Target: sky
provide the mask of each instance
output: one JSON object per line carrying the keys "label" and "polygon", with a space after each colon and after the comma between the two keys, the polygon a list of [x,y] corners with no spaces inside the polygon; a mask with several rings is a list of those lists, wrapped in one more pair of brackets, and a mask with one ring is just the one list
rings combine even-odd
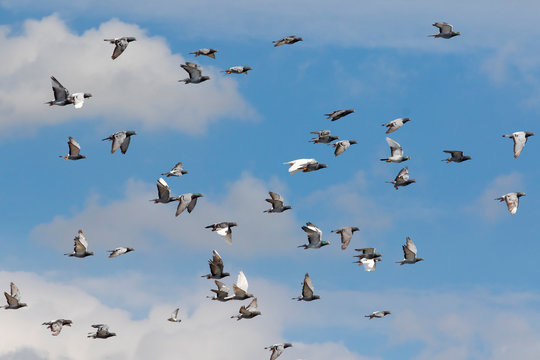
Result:
{"label": "sky", "polygon": [[[323,360],[428,359],[536,359],[540,354],[540,291],[538,284],[538,178],[536,135],[530,138],[519,158],[514,160],[512,141],[500,136],[517,131],[538,131],[536,121],[540,113],[540,51],[536,45],[540,30],[533,26],[540,3],[525,0],[517,3],[478,1],[429,2],[424,0],[372,2],[274,1],[79,1],[52,0],[41,4],[25,0],[0,0],[0,213],[0,291],[8,291],[10,282],[15,281],[28,308],[0,312],[0,359],[139,359],[180,357],[184,359],[267,359],[271,355],[263,347],[282,342],[293,343],[279,359]],[[215,283],[204,278],[213,249],[220,253],[231,276],[223,280],[231,288],[239,271],[246,273],[250,292],[257,295],[261,317],[239,321],[230,319],[244,302],[215,303],[208,298]],[[193,212],[174,217],[176,204],[153,204],[157,179],[181,160],[189,173],[180,178],[166,178],[174,196],[190,192],[204,194]],[[82,109],[43,105],[53,98],[49,76],[54,76],[72,92],[91,92]],[[401,116],[412,120],[390,135],[412,159],[400,165],[378,161],[389,155],[383,124]],[[336,158],[330,145],[309,143],[313,131],[329,129],[340,138],[359,141]],[[354,264],[355,248],[375,247],[384,258],[370,274]],[[110,154],[110,143],[100,140],[120,130],[136,130],[127,153]],[[319,226],[330,245],[319,249],[299,249],[308,240],[301,228],[307,221]],[[329,167],[319,171],[290,175],[284,162],[301,158],[315,158]],[[199,63],[212,80],[199,84],[178,83],[187,75],[179,65],[188,61]],[[94,255],[83,259],[67,257],[78,229],[83,229]],[[406,237],[411,236],[425,262],[399,266]],[[221,221],[235,221],[232,247],[204,226]],[[300,294],[304,274],[309,272],[320,300],[308,303],[290,300]],[[280,214],[266,214],[268,191],[279,192],[293,209]],[[102,39],[135,35],[136,39],[117,60],[110,59],[114,47]],[[516,191],[526,192],[515,216],[494,198]],[[68,136],[75,137],[87,158],[79,161],[62,161]],[[435,21],[448,21],[462,35],[451,39],[433,39]],[[339,236],[329,231],[345,226],[359,226],[348,249],[341,251]],[[106,323],[118,336],[105,340],[86,338],[94,323]],[[405,165],[416,183],[396,191],[389,183]],[[74,320],[55,338],[41,323],[59,318]],[[446,164],[444,150],[463,150],[473,160]],[[271,42],[287,35],[301,36],[305,41],[274,48]],[[355,113],[332,123],[323,114],[350,107]],[[106,251],[119,246],[135,247],[135,251],[110,260]],[[226,75],[221,71],[236,65],[253,67],[248,75]],[[188,54],[206,47],[219,49],[215,59]],[[369,320],[363,316],[379,309],[393,312],[383,319]],[[182,323],[165,321],[178,305]]]}

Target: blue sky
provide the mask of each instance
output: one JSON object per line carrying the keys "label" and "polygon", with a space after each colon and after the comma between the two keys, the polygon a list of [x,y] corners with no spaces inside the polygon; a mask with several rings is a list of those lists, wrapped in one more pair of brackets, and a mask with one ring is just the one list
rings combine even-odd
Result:
{"label": "blue sky", "polygon": [[[283,341],[295,343],[282,359],[506,359],[510,355],[532,360],[539,354],[536,218],[537,138],[532,136],[518,160],[513,158],[512,141],[500,135],[522,130],[536,132],[540,89],[536,76],[540,69],[540,53],[532,46],[537,30],[528,27],[538,4],[508,5],[502,2],[435,4],[426,1],[373,3],[346,1],[335,7],[323,2],[235,2],[229,6],[208,0],[195,3],[164,1],[159,3],[90,1],[78,3],[53,1],[46,5],[0,0],[0,54],[4,60],[0,75],[0,141],[1,181],[0,288],[7,290],[11,280],[17,284],[30,307],[4,314],[0,344],[0,359],[144,359],[148,356],[211,359],[219,349],[240,359],[269,358],[263,347]],[[236,313],[241,303],[216,304],[205,298],[214,282],[200,278],[214,248],[224,257],[229,288],[243,269],[263,316],[238,323],[228,318]],[[204,193],[193,213],[174,217],[175,206],[149,203],[155,195],[155,180],[181,160],[189,175],[167,179],[174,195],[189,192]],[[52,74],[70,90],[93,93],[80,110],[42,105],[52,97],[49,78]],[[406,116],[413,120],[389,136],[400,143],[411,160],[401,165],[380,162],[389,152],[382,123]],[[336,159],[330,146],[310,143],[311,131],[327,129],[341,138],[359,141]],[[353,263],[354,248],[374,246],[384,255],[375,272],[367,273]],[[296,248],[307,240],[300,226],[309,221],[320,227],[331,246],[307,251]],[[126,155],[109,153],[110,144],[100,140],[119,130],[137,130]],[[176,82],[186,75],[178,66],[185,61],[196,61],[212,79],[196,86]],[[284,161],[314,157],[329,167],[313,173],[289,175]],[[65,257],[79,228],[84,230],[95,256],[83,259]],[[309,271],[321,300],[311,303],[293,303],[305,273]],[[282,214],[263,214],[269,190],[281,193],[294,209]],[[424,261],[413,266],[398,266],[406,236],[413,238]],[[84,336],[94,322],[106,322],[119,336],[97,344]],[[220,221],[236,221],[232,247],[203,226]],[[449,40],[428,38],[434,21],[448,21],[463,35]],[[62,317],[73,319],[75,324],[54,340],[39,323]],[[525,191],[516,216],[492,199],[512,191]],[[119,36],[138,37],[116,61],[110,59],[113,47],[101,39]],[[77,139],[87,160],[62,161],[68,135]],[[389,182],[405,164],[418,183],[395,191]],[[347,251],[342,251],[332,230],[344,226],[359,226]],[[464,150],[473,160],[459,164],[441,162],[446,149]],[[272,47],[271,41],[294,33],[305,40],[292,46]],[[322,115],[341,108],[355,108],[355,113],[332,123]],[[134,246],[135,252],[108,260],[104,251],[118,246]],[[253,67],[249,75],[225,75],[219,71],[239,64]],[[205,46],[219,49],[215,60],[188,54]],[[363,315],[382,308],[393,311],[386,319],[368,321]],[[176,305],[181,307],[182,324],[164,322]],[[210,327],[223,334],[219,339],[205,340]]]}

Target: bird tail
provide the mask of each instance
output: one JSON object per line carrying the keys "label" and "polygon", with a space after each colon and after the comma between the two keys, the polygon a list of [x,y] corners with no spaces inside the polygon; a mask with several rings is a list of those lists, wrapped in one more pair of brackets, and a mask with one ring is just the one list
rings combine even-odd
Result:
{"label": "bird tail", "polygon": [[188,84],[188,80],[190,79],[181,79],[183,80],[178,80],[178,82],[185,82],[183,83]]}
{"label": "bird tail", "polygon": [[53,106],[54,105],[54,101],[47,101],[49,102],[45,102],[44,104],[48,104],[49,106]]}
{"label": "bird tail", "polygon": [[380,159],[380,161],[388,161],[388,158],[382,158],[384,159]]}

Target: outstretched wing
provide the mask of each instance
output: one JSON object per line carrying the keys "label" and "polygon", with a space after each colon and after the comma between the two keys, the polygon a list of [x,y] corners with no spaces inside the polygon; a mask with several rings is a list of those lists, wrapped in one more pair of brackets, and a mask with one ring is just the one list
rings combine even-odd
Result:
{"label": "outstretched wing", "polygon": [[311,279],[308,273],[306,273],[305,278],[303,284],[302,292],[302,296],[306,298],[310,298],[313,296],[314,292],[314,287]]}
{"label": "outstretched wing", "polygon": [[68,90],[62,85],[59,82],[54,76],[51,76],[51,81],[55,99],[57,101],[65,101],[69,96],[70,95]]}
{"label": "outstretched wing", "polygon": [[395,141],[388,137],[386,137],[386,141],[390,147],[391,151],[391,156],[401,156],[403,155],[403,151],[401,145]]}
{"label": "outstretched wing", "polygon": [[181,66],[184,70],[188,72],[189,76],[192,81],[196,81],[200,79],[202,75],[202,71],[200,66],[197,64],[189,62],[186,62],[186,64],[182,64]]}
{"label": "outstretched wing", "polygon": [[76,141],[70,136],[68,141],[69,151],[69,155],[72,156],[78,156],[80,152],[80,146],[78,142]]}
{"label": "outstretched wing", "polygon": [[439,28],[440,34],[448,34],[452,33],[453,29],[453,26],[445,22],[437,22],[432,25],[434,26],[438,28]]}

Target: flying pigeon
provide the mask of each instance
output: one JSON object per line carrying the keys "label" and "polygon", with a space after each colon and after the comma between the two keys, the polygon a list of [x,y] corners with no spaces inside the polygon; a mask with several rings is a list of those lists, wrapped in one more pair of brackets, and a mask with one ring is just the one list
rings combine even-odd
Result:
{"label": "flying pigeon", "polygon": [[441,160],[448,162],[446,163],[454,162],[459,163],[472,159],[471,156],[463,155],[463,151],[445,150],[442,152],[447,153],[451,155],[449,158]]}
{"label": "flying pigeon", "polygon": [[300,41],[304,41],[303,40],[301,37],[297,37],[297,36],[292,35],[280,39],[277,41],[272,41],[273,44],[274,42],[274,47],[277,47],[286,44],[293,44]]}
{"label": "flying pigeon", "polygon": [[205,227],[206,228],[211,228],[213,232],[214,230],[218,235],[222,236],[229,245],[232,245],[232,227],[237,226],[237,223],[233,222],[219,222],[221,223],[212,224]]}
{"label": "flying pigeon", "polygon": [[321,241],[322,235],[322,231],[316,226],[309,221],[306,225],[301,228],[307,233],[309,243],[308,244],[297,246],[302,247],[305,249],[312,248],[321,248],[322,246],[329,245],[329,242]]}
{"label": "flying pigeon", "polygon": [[192,83],[193,84],[197,84],[205,81],[210,79],[210,77],[208,76],[202,76],[202,70],[200,66],[200,65],[194,63],[188,62],[184,64],[179,65],[189,74],[189,78],[184,79],[182,80],[178,80],[179,82],[183,82],[186,84]]}
{"label": "flying pigeon", "polygon": [[239,310],[239,315],[231,316],[231,318],[236,318],[237,320],[238,321],[242,319],[251,319],[259,315],[261,315],[261,312],[257,311],[256,310],[258,306],[257,298],[254,298],[246,308],[243,304]]}
{"label": "flying pigeon", "polygon": [[270,199],[264,199],[272,205],[272,209],[267,210],[263,211],[266,213],[280,213],[287,210],[291,209],[291,206],[286,205],[285,207],[283,197],[279,194],[269,191]]}
{"label": "flying pigeon", "polygon": [[530,132],[518,131],[520,132],[515,132],[511,134],[506,135],[502,135],[503,137],[512,138],[514,142],[514,158],[518,158],[524,147],[527,142],[527,138],[530,136],[534,136],[534,132]]}
{"label": "flying pigeon", "polygon": [[170,318],[166,319],[170,322],[181,322],[181,319],[178,319],[179,308],[176,308],[172,313]]}
{"label": "flying pigeon", "polygon": [[129,252],[134,251],[134,248],[124,247],[119,247],[112,250],[106,250],[111,254],[107,257],[112,258],[113,258]]}
{"label": "flying pigeon", "polygon": [[316,295],[314,295],[314,287],[311,279],[308,273],[306,273],[305,276],[304,280],[302,284],[302,296],[300,296],[296,298],[292,298],[293,300],[302,301],[311,301],[315,300],[320,299],[320,296]]}
{"label": "flying pigeon", "polygon": [[400,261],[396,262],[401,264],[402,265],[407,264],[414,264],[420,261],[423,261],[424,259],[420,257],[416,257],[417,252],[417,248],[409,236],[406,239],[406,245],[402,246],[404,254],[404,259]]}
{"label": "flying pigeon", "polygon": [[210,269],[210,274],[204,275],[201,277],[205,277],[208,279],[221,279],[230,275],[229,273],[223,271],[224,266],[222,258],[216,250],[213,250],[213,258],[208,260],[208,262]]}
{"label": "flying pigeon", "polygon": [[203,195],[199,193],[185,193],[187,194],[183,194],[177,198],[179,202],[175,216],[179,216],[183,211],[187,209],[188,213],[191,213],[196,205],[197,204],[197,200],[199,197],[203,197]]}
{"label": "flying pigeon", "polygon": [[350,114],[356,112],[352,109],[348,109],[346,110],[337,110],[327,114],[323,114],[328,117],[327,118],[327,119],[331,119],[331,121],[335,121]]}
{"label": "flying pigeon", "polygon": [[386,134],[392,133],[393,132],[397,130],[401,127],[407,122],[410,121],[410,118],[398,118],[396,119],[391,121],[391,122],[383,124],[381,125],[388,128],[386,132]]}
{"label": "flying pigeon", "polygon": [[123,155],[127,152],[130,143],[130,139],[132,135],[136,135],[136,131],[119,131],[110,136],[106,138],[102,139],[103,141],[108,140],[112,141],[111,153],[113,153],[120,148]]}
{"label": "flying pigeon", "polygon": [[253,69],[249,66],[233,66],[235,67],[231,67],[228,69],[221,72],[225,72],[227,74],[232,74],[230,73],[238,74],[242,74],[242,73],[247,75],[248,71]]}
{"label": "flying pigeon", "polygon": [[431,25],[439,28],[439,34],[429,35],[430,37],[439,38],[449,39],[455,36],[461,35],[460,34],[460,32],[454,32],[453,29],[452,25],[449,24],[445,22],[437,22]]}
{"label": "flying pigeon", "polygon": [[91,325],[92,327],[97,329],[95,333],[90,332],[87,338],[91,338],[95,339],[99,338],[102,339],[106,339],[113,336],[116,336],[116,333],[110,332],[109,333],[109,329],[108,325],[104,324],[94,324],[96,325]]}
{"label": "flying pigeon", "polygon": [[265,349],[269,349],[269,352],[270,350],[272,354],[271,355],[270,360],[275,360],[283,353],[285,348],[292,347],[292,344],[288,343],[282,343],[280,344],[275,344],[269,347],[265,347]]}
{"label": "flying pigeon", "polygon": [[225,298],[225,301],[234,300],[243,300],[254,297],[253,296],[253,294],[251,294],[247,293],[248,287],[248,282],[246,277],[243,272],[244,271],[240,271],[237,280],[236,284],[233,285],[233,290],[234,294],[233,296],[229,296]]}
{"label": "flying pigeon", "polygon": [[354,256],[359,258],[359,260],[364,259],[377,259],[382,257],[383,256],[379,253],[375,253],[375,248],[361,248],[359,249],[355,249],[355,251],[360,252],[362,252],[362,254],[356,255]]}
{"label": "flying pigeon", "polygon": [[341,235],[341,242],[342,244],[341,249],[344,250],[347,248],[352,238],[353,234],[355,231],[359,231],[359,227],[343,227],[338,229],[330,231]]}
{"label": "flying pigeon", "polygon": [[72,94],[62,85],[59,82],[53,75],[51,78],[52,86],[55,100],[44,103],[50,106],[56,105],[63,106],[73,104],[76,109],[78,109],[82,107],[84,103],[84,99],[87,98],[92,97],[92,94],[88,93],[76,93]]}
{"label": "flying pigeon", "polygon": [[69,151],[68,155],[66,155],[58,156],[66,160],[75,160],[84,159],[87,157],[84,155],[80,155],[80,146],[78,142],[72,137],[70,136],[67,143],[69,147]]}
{"label": "flying pigeon", "polygon": [[215,279],[215,283],[218,288],[216,291],[216,289],[212,289],[210,290],[216,294],[214,297],[212,297],[207,296],[207,298],[211,298],[213,300],[217,300],[221,302],[225,302],[229,300],[230,300],[229,293],[230,290],[227,287],[223,282],[216,280]]}
{"label": "flying pigeon", "polygon": [[127,47],[130,42],[135,41],[136,41],[136,37],[119,37],[121,38],[108,39],[104,39],[104,41],[107,41],[115,45],[115,47],[113,53],[111,57],[114,60],[122,54]]}
{"label": "flying pigeon", "polygon": [[285,164],[290,165],[289,173],[294,174],[300,172],[300,171],[305,172],[309,172],[318,170],[327,167],[327,165],[318,163],[315,159],[298,159],[293,161],[282,163]]}
{"label": "flying pigeon", "polygon": [[188,173],[188,171],[184,170],[182,162],[178,162],[170,171],[166,173],[162,173],[161,175],[166,175],[166,177],[177,176],[175,177],[180,177],[183,175]]}
{"label": "flying pigeon", "polygon": [[6,292],[4,292],[7,302],[8,305],[4,306],[4,309],[17,309],[28,306],[26,305],[28,304],[20,302],[20,292],[17,286],[12,282],[10,284],[10,295]]}
{"label": "flying pigeon", "polygon": [[386,311],[377,311],[372,313],[368,315],[365,315],[366,318],[367,316],[370,320],[374,318],[382,318],[386,316],[387,315],[392,314],[390,313],[392,312],[384,310]]}
{"label": "flying pigeon", "polygon": [[316,135],[318,136],[313,138],[309,141],[315,143],[313,144],[319,143],[323,143],[328,144],[335,140],[337,140],[340,138],[337,136],[332,136],[329,130],[321,130],[319,131],[314,131],[310,133],[314,134],[318,134]]}
{"label": "flying pigeon", "polygon": [[360,267],[361,266],[363,265],[364,266],[364,270],[368,272],[375,271],[376,269],[376,264],[378,261],[382,261],[382,259],[378,258],[371,259],[361,258],[356,262],[354,263],[358,263]]}
{"label": "flying pigeon", "polygon": [[409,179],[409,174],[408,167],[406,167],[400,170],[400,171],[393,181],[387,181],[387,183],[391,183],[393,184],[395,189],[396,189],[397,191],[400,186],[407,186],[411,184],[416,182],[416,180],[414,179]]}
{"label": "flying pigeon", "polygon": [[389,158],[379,159],[382,161],[398,163],[409,160],[411,158],[408,156],[403,156],[403,150],[400,144],[388,137],[385,138],[387,142],[390,147],[391,152],[391,156]]}
{"label": "flying pigeon", "polygon": [[63,255],[69,255],[67,256],[72,257],[83,258],[89,256],[94,255],[94,252],[91,252],[87,251],[88,245],[88,243],[82,231],[83,230],[78,230],[78,234],[74,239],[74,252],[72,253],[67,253]]}
{"label": "flying pigeon", "polygon": [[495,199],[495,200],[499,200],[501,202],[505,201],[507,205],[509,212],[513,215],[516,213],[519,205],[519,198],[526,195],[522,192],[512,192]]}
{"label": "flying pigeon", "polygon": [[179,201],[179,197],[171,197],[170,194],[170,189],[168,185],[164,179],[160,178],[156,182],[158,193],[158,198],[150,200],[157,204],[158,203],[167,203],[175,201]]}
{"label": "flying pigeon", "polygon": [[337,156],[341,154],[347,150],[350,146],[350,145],[357,144],[357,141],[353,140],[341,140],[343,141],[339,141],[333,144],[333,146],[335,149],[334,155]]}
{"label": "flying pigeon", "polygon": [[47,325],[47,328],[51,330],[52,334],[52,336],[57,336],[59,335],[61,331],[63,326],[70,326],[71,328],[72,322],[71,320],[57,319],[59,320],[47,322],[42,323],[42,325]]}
{"label": "flying pigeon", "polygon": [[215,59],[215,53],[217,53],[219,51],[216,49],[202,48],[204,49],[200,49],[194,52],[189,53],[192,54],[194,54],[196,58],[197,57],[201,55],[204,55],[209,57]]}

